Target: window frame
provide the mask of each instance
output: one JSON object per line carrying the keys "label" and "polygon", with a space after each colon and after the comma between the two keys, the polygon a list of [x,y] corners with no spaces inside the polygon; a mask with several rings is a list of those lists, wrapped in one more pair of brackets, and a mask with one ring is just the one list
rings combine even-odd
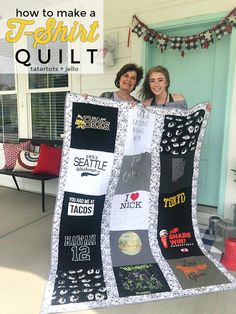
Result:
{"label": "window frame", "polygon": [[[0,95],[6,95],[15,94],[17,99],[17,112],[18,134],[18,138],[32,138],[32,122],[31,99],[31,93],[37,93],[44,92],[48,93],[55,92],[73,92],[80,93],[81,87],[81,73],[74,73],[68,72],[68,86],[66,87],[49,88],[35,89],[29,89],[29,78],[28,74],[24,73],[19,73],[18,69],[20,65],[17,64],[17,62],[14,62],[14,67],[15,71],[14,75],[15,89],[8,91],[0,91]],[[27,43],[26,38],[22,46],[17,42],[13,44],[14,46],[14,55],[17,50],[23,48],[27,49]],[[0,29],[0,39],[5,39],[4,34],[2,34]]]}
{"label": "window frame", "polygon": [[68,86],[66,87],[41,88],[37,88],[35,89],[29,88],[29,74],[26,75],[26,79],[27,89],[26,89],[28,113],[28,125],[29,129],[28,133],[30,138],[32,138],[32,131],[33,127],[32,122],[32,111],[31,94],[48,93],[66,92],[70,92],[71,90],[71,86],[72,78],[70,73],[66,73],[68,74]]}
{"label": "window frame", "polygon": [[[11,90],[0,90],[0,96],[11,95],[16,95],[16,106],[17,116],[18,132],[17,136],[19,139],[19,124],[20,126],[19,119],[19,102],[18,85],[18,81],[16,71],[16,62],[14,62],[14,67],[15,71],[14,76],[14,86],[15,88]],[[13,51],[14,55],[16,51],[16,46],[17,45],[13,44]],[[2,116],[2,108],[0,108],[0,113]],[[3,142],[5,142],[4,138],[4,134],[3,137]],[[1,37],[0,40],[1,40],[5,39]],[[1,74],[4,75],[4,73]],[[9,73],[12,74],[14,73]]]}

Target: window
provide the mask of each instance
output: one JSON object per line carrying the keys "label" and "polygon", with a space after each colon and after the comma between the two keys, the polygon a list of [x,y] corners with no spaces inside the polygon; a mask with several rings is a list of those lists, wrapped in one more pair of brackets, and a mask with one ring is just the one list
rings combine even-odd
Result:
{"label": "window", "polygon": [[63,133],[64,125],[64,109],[66,93],[69,89],[68,84],[68,74],[29,74],[29,84],[31,105],[32,125],[32,137],[43,138],[56,139],[60,139],[61,134]]}
{"label": "window", "polygon": [[[51,72],[37,74],[32,72],[28,74],[28,85],[30,96],[32,128],[32,137],[55,139],[60,139],[61,134],[63,133],[64,125],[64,109],[66,93],[69,91],[69,78],[67,73],[49,73]],[[62,62],[67,64],[67,43],[57,42],[53,42],[46,45],[38,45],[41,51],[43,60],[48,60],[48,63],[43,65],[50,67],[54,65],[54,63],[58,63],[58,53],[59,47],[63,52]],[[33,57],[32,60],[37,60],[37,50],[32,48],[32,39],[30,36],[27,41],[27,45]]]}
{"label": "window", "polygon": [[[67,73],[43,73],[41,74],[31,73],[27,75],[23,74],[19,74],[17,85],[17,77],[14,73],[14,47],[4,39],[0,39],[0,127],[0,142],[17,142],[19,137],[19,129],[21,133],[20,136],[25,138],[30,136],[39,138],[60,139],[62,133],[64,128],[64,109],[66,93],[70,91],[69,77]],[[67,44],[60,44],[60,50],[63,45],[63,58],[67,59]],[[27,122],[27,114],[25,108],[26,95],[28,100],[27,104],[29,117]],[[18,101],[24,105],[19,107],[22,110],[18,112]],[[24,124],[25,129],[21,123],[19,128],[19,121]],[[53,48],[45,47],[46,51]],[[50,54],[54,54],[53,49]],[[26,123],[30,121],[32,123]]]}
{"label": "window", "polygon": [[[17,99],[15,79],[15,75],[12,70],[14,66],[13,55],[14,55],[13,46],[7,42],[3,38],[0,41],[0,51],[1,63],[5,64],[5,68],[1,71],[0,76],[0,142],[9,142],[9,141],[13,142],[18,140],[18,124],[17,103]],[[9,73],[6,72],[9,71]]]}
{"label": "window", "polygon": [[0,119],[0,141],[2,142],[17,141],[18,137],[18,127],[17,106],[17,98],[15,94],[9,95],[0,95],[0,106],[1,110]]}
{"label": "window", "polygon": [[64,108],[66,92],[53,92],[51,93],[40,93],[32,94],[31,97],[32,122],[32,136],[35,137],[42,138],[59,139],[61,134],[63,133],[64,121]]}

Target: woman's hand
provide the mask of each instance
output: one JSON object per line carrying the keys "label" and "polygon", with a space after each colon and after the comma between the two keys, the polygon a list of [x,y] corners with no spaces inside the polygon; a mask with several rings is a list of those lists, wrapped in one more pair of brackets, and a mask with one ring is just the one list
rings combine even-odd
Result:
{"label": "woman's hand", "polygon": [[143,106],[146,107],[150,106],[151,102],[152,99],[150,98],[148,99],[147,99],[144,101],[142,103]]}
{"label": "woman's hand", "polygon": [[133,101],[129,101],[129,105],[130,103],[132,107],[135,107],[137,103],[135,100],[131,100]]}
{"label": "woman's hand", "polygon": [[212,110],[212,104],[210,103],[209,102],[206,106],[206,110],[209,112],[213,111]]}
{"label": "woman's hand", "polygon": [[82,94],[81,95],[86,99],[87,99],[89,95],[86,93]]}

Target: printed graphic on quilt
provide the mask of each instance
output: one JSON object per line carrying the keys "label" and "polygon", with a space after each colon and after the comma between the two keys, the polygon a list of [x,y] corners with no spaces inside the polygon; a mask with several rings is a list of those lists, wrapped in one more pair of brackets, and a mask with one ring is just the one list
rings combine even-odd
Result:
{"label": "printed graphic on quilt", "polygon": [[151,166],[151,153],[142,153],[142,154],[130,156],[124,156],[123,159],[122,166],[119,179],[115,193],[118,194],[122,194],[131,192],[139,190],[149,191],[150,182]]}
{"label": "printed graphic on quilt", "polygon": [[173,260],[169,260],[168,262],[176,275],[183,289],[187,289],[203,287],[215,285],[226,284],[230,282],[223,274],[219,272],[215,265],[205,256],[195,256],[191,257]]}
{"label": "printed graphic on quilt", "polygon": [[135,191],[137,192],[126,193],[128,194],[115,195],[113,199],[111,209],[110,226],[110,230],[114,231],[117,230],[148,229],[149,211],[149,193],[145,191]]}

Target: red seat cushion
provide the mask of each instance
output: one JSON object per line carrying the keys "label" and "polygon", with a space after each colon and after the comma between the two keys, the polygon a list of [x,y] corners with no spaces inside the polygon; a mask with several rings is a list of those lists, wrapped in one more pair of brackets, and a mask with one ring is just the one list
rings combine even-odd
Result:
{"label": "red seat cushion", "polygon": [[40,147],[40,151],[37,166],[33,169],[32,173],[35,174],[39,174],[37,173],[44,174],[48,174],[55,175],[59,176],[61,160],[62,147],[52,147],[45,144],[41,144]]}

